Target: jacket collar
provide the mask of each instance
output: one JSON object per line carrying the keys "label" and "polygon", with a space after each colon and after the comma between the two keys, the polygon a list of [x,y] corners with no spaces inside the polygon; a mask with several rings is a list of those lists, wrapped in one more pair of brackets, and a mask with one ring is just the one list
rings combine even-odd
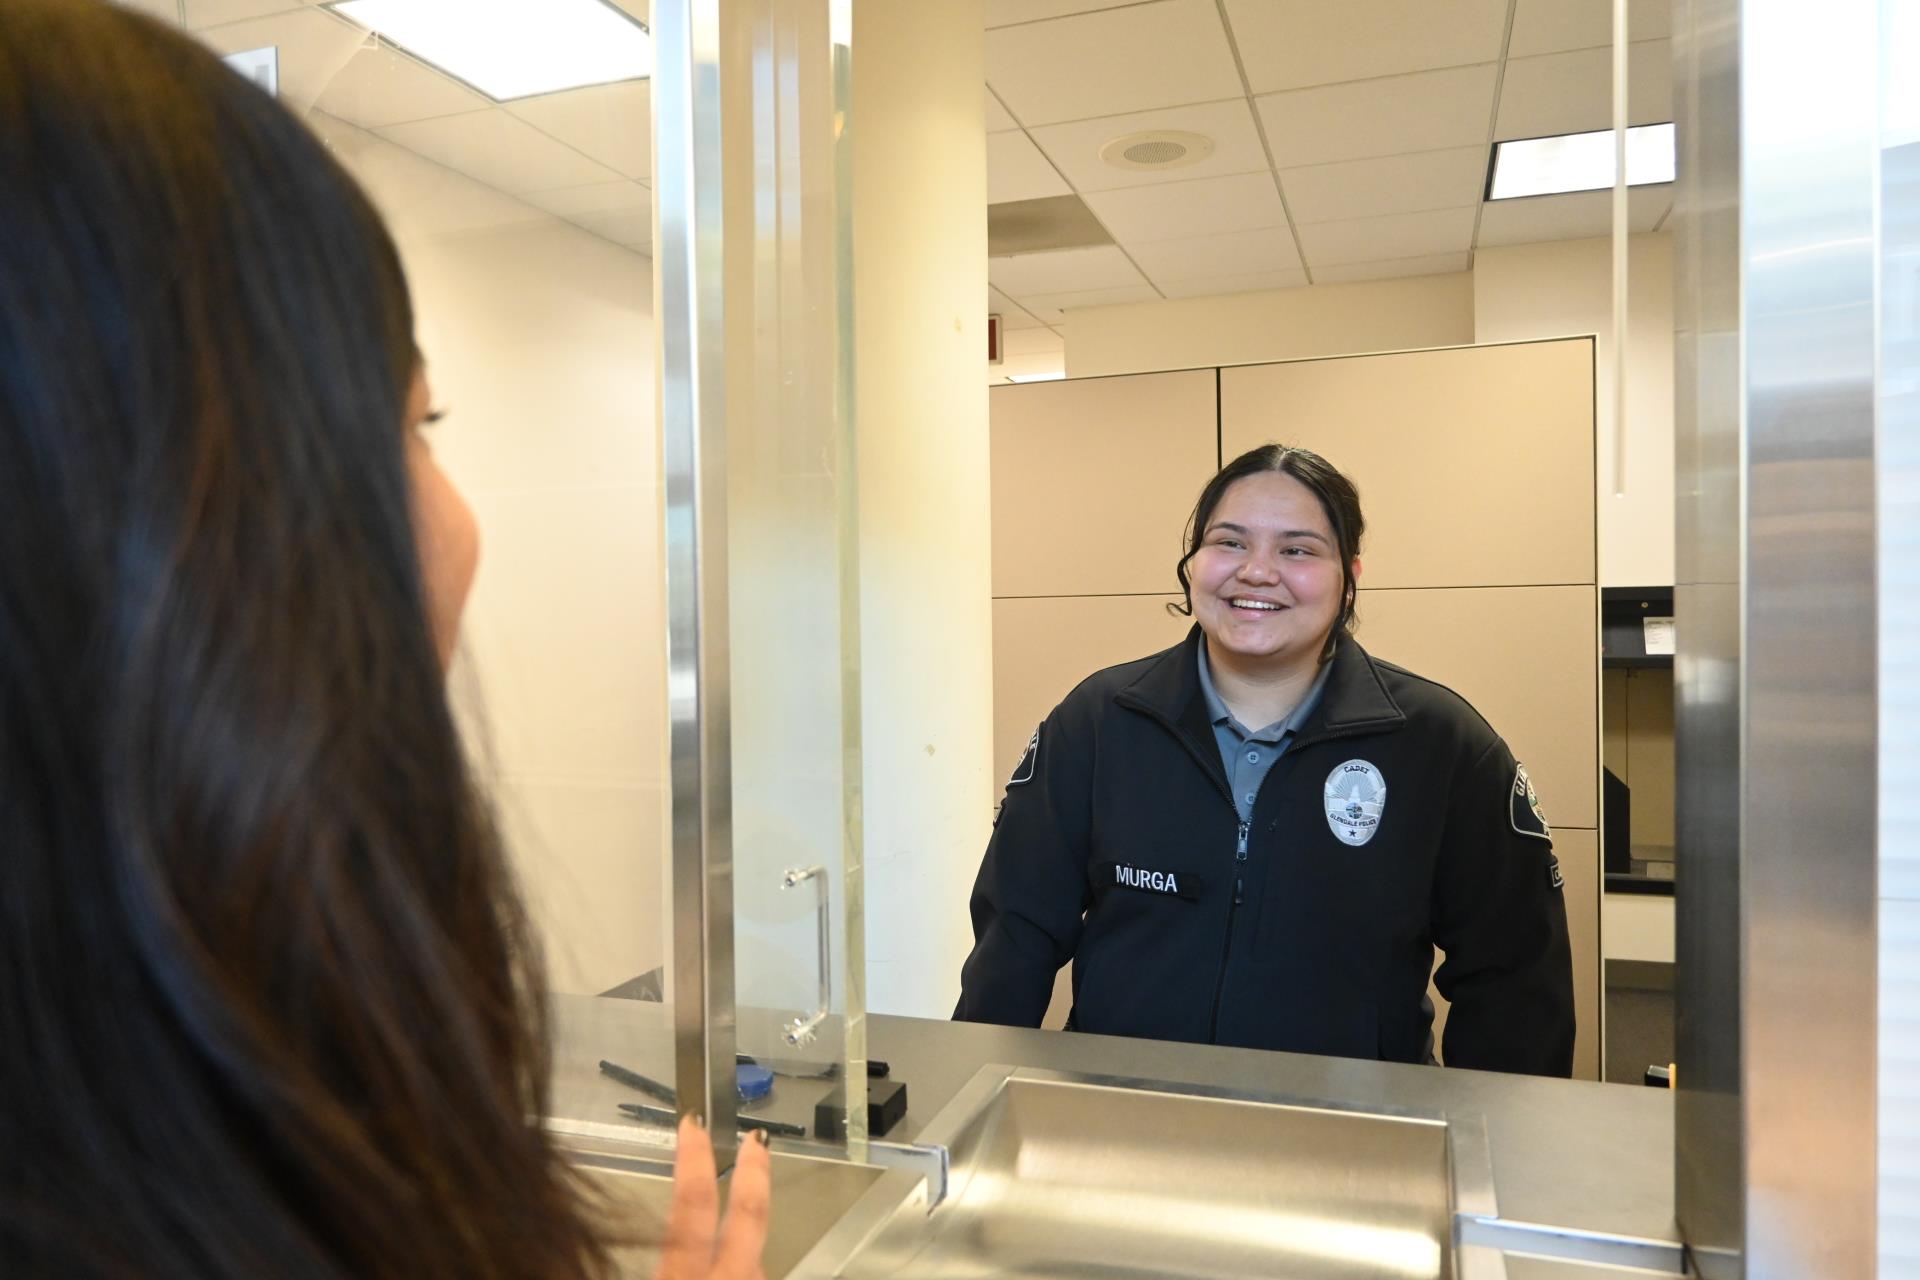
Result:
{"label": "jacket collar", "polygon": [[[1202,632],[1196,624],[1182,643],[1158,655],[1135,681],[1118,691],[1116,702],[1148,714],[1181,737],[1203,765],[1225,785],[1208,709],[1199,683],[1197,662]],[[1377,662],[1346,632],[1338,638],[1332,664],[1319,704],[1295,733],[1295,745],[1303,746],[1315,740],[1397,729],[1407,718],[1387,689]]]}

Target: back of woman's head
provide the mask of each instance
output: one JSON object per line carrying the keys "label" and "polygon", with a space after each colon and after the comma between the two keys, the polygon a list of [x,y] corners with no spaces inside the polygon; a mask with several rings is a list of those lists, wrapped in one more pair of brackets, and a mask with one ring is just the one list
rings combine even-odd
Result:
{"label": "back of woman's head", "polygon": [[545,1085],[543,1012],[523,927],[494,834],[465,771],[429,632],[403,460],[402,412],[415,361],[411,312],[395,249],[361,192],[294,118],[184,37],[123,11],[82,0],[6,0],[0,58],[0,1152],[0,1273],[76,1276],[565,1276],[593,1268],[601,1256],[558,1158],[537,1127]]}

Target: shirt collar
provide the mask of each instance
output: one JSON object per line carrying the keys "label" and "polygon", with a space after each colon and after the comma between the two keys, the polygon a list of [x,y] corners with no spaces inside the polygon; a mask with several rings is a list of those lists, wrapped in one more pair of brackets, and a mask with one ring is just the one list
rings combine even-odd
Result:
{"label": "shirt collar", "polygon": [[1196,647],[1199,684],[1211,724],[1231,727],[1241,738],[1277,741],[1297,728],[1315,708],[1319,702],[1333,665],[1332,661],[1322,662],[1309,689],[1292,711],[1281,720],[1258,731],[1249,731],[1236,720],[1219,695],[1212,681],[1206,643],[1203,637]]}

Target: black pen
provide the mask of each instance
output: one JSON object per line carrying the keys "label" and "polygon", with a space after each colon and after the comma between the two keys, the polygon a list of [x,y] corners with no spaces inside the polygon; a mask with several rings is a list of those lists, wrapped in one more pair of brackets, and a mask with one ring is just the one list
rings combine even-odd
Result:
{"label": "black pen", "polygon": [[[741,1113],[736,1113],[737,1128],[742,1131],[765,1130],[769,1135],[802,1138],[806,1137],[806,1129],[801,1126]],[[675,1111],[646,1104],[620,1103],[618,1109],[632,1118],[677,1127],[680,1118]]]}
{"label": "black pen", "polygon": [[677,1104],[677,1092],[673,1087],[606,1060],[600,1060],[598,1064],[600,1071],[623,1084],[636,1089],[669,1104]]}

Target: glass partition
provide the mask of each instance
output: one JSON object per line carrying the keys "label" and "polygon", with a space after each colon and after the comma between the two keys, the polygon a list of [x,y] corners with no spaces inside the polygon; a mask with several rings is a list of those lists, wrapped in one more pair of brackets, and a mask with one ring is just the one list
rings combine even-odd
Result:
{"label": "glass partition", "polygon": [[[669,474],[657,353],[664,344],[669,382],[692,355],[656,281],[656,227],[675,223],[655,195],[653,21],[645,0],[543,6],[494,41],[495,64],[468,64],[440,51],[431,29],[382,24],[380,6],[320,5],[235,21],[233,5],[140,4],[225,54],[275,66],[278,96],[318,133],[388,219],[409,273],[435,406],[448,412],[428,443],[477,516],[483,546],[449,686],[522,887],[553,993],[556,1045],[551,1122],[573,1133],[668,1146],[675,1103],[671,713],[687,691],[670,683]],[[765,1],[728,7],[720,72],[728,151],[713,120],[699,163],[726,167],[729,248],[722,259],[718,226],[680,243],[724,304],[725,326],[697,355],[724,372],[726,407],[708,418],[723,534],[710,545],[722,641],[710,650],[706,735],[738,760],[704,777],[704,853],[737,887],[740,1013],[737,1048],[776,1072],[771,1092],[737,1100],[741,1111],[816,1131],[815,1105],[832,1090],[864,1121],[862,1046],[859,959],[857,630],[853,625],[845,216],[840,155],[847,78],[845,6]],[[695,1020],[731,1032],[733,983],[715,983]],[[719,4],[677,2],[671,13],[720,28]],[[732,1034],[714,1071],[734,1081]]]}

